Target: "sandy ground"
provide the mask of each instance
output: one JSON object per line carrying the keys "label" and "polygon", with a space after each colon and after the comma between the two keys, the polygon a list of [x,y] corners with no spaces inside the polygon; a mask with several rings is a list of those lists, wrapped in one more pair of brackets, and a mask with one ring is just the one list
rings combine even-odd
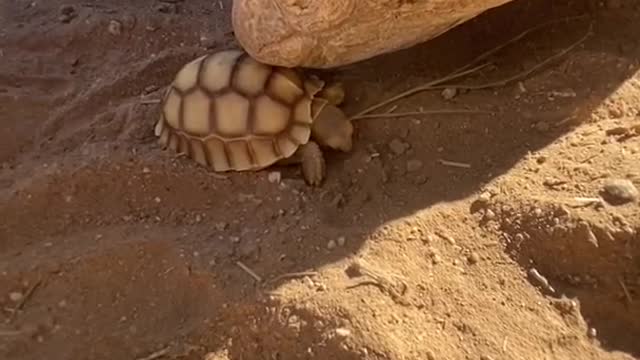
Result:
{"label": "sandy ground", "polygon": [[[451,98],[438,91],[424,92],[395,103],[395,112],[442,109],[483,110],[493,114],[451,114],[358,120],[355,150],[348,154],[328,153],[328,179],[320,189],[306,187],[296,167],[218,177],[188,159],[160,150],[152,133],[158,109],[154,102],[184,63],[211,50],[236,46],[229,22],[230,1],[4,1],[0,31],[0,356],[4,359],[245,359],[392,359],[449,360],[640,359],[640,209],[634,189],[640,187],[640,7],[637,1],[610,0],[599,5],[589,1],[520,0],[490,12],[429,43],[319,75],[342,81],[347,89],[346,112],[351,114],[418,84],[443,76],[524,30],[548,20],[578,15],[587,16],[539,29],[490,57],[492,65],[460,82],[483,85],[525,71],[579,40],[593,23],[592,35],[580,46],[522,80],[488,89],[461,91]],[[281,172],[281,182],[269,182],[269,171]],[[258,283],[239,263],[262,279]],[[466,164],[454,167],[442,160]]]}

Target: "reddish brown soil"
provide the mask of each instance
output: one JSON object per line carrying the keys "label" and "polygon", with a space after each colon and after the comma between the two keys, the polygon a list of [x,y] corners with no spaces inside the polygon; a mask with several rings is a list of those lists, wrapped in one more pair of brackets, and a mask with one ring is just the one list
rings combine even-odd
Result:
{"label": "reddish brown soil", "polygon": [[[297,359],[619,359],[640,358],[640,213],[638,201],[618,205],[580,202],[579,197],[597,198],[606,180],[619,177],[640,185],[640,6],[637,1],[609,0],[602,6],[589,1],[520,0],[489,12],[424,45],[321,74],[344,82],[348,95],[345,111],[353,113],[410,87],[444,75],[526,29],[550,19],[587,13],[587,18],[540,29],[491,57],[494,65],[463,81],[477,85],[510,76],[535,65],[579,39],[593,21],[593,35],[581,46],[518,83],[490,89],[464,92],[446,101],[439,92],[422,93],[398,102],[396,112],[435,109],[492,110],[496,114],[466,114],[358,120],[356,148],[349,154],[328,154],[328,179],[320,189],[306,187],[296,167],[269,170],[283,172],[281,184],[268,182],[267,171],[218,177],[190,161],[159,150],[152,132],[158,106],[141,100],[156,99],[184,63],[209,50],[236,46],[229,22],[230,1],[78,1],[4,1],[0,23],[0,359],[204,359]],[[470,168],[445,166],[438,159],[468,163]],[[259,285],[237,262],[247,266],[264,280]],[[547,279],[554,291],[529,274],[532,269]],[[375,277],[359,276],[352,263],[361,262],[360,272],[375,271]],[[291,272],[311,272],[305,276],[278,277]],[[392,150],[399,141],[409,146],[404,151]]]}

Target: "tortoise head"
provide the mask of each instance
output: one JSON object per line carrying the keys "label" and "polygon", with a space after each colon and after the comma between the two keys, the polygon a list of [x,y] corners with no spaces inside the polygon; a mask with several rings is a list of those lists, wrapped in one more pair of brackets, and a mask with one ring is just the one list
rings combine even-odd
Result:
{"label": "tortoise head", "polygon": [[354,129],[352,124],[342,110],[321,98],[317,98],[313,100],[312,106],[314,109],[314,121],[312,127],[312,137],[319,145],[346,152],[351,151],[353,143],[352,139],[353,135]]}

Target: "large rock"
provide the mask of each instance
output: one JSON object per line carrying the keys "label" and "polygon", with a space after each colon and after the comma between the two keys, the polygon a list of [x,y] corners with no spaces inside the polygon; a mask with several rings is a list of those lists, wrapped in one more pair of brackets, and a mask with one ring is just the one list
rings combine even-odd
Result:
{"label": "large rock", "polygon": [[235,36],[246,51],[257,59],[270,64],[292,67],[328,68],[349,64],[385,53],[409,47],[433,38],[493,7],[499,6],[513,0],[234,0],[232,13]]}

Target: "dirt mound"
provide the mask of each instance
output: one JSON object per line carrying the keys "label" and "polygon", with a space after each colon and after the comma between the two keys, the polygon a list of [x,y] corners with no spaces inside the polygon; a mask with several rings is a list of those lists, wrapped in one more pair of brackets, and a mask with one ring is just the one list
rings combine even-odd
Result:
{"label": "dirt mound", "polygon": [[[591,2],[517,1],[492,11],[424,45],[340,69],[318,72],[321,76],[342,81],[348,91],[345,109],[350,115],[399,92],[447,74],[525,30],[551,21],[488,57],[491,64],[461,81],[470,84],[485,84],[514,76],[559,53],[591,31],[585,42],[519,81],[481,89],[422,92],[380,110],[399,112],[462,108],[476,113],[438,114],[357,120],[355,150],[348,154],[328,153],[328,182],[316,189],[305,186],[296,167],[242,174],[213,174],[188,159],[160,150],[153,136],[159,95],[184,63],[210,50],[236,46],[229,24],[230,1],[163,1],[139,3],[112,0],[96,2],[12,1],[0,15],[0,202],[0,353],[2,359],[204,359],[332,359],[632,359],[640,356],[636,340],[640,334],[639,200],[633,198],[633,188],[640,188],[640,39],[640,9],[635,1],[606,1],[604,8]],[[269,181],[269,171],[280,171],[281,181]]]}

